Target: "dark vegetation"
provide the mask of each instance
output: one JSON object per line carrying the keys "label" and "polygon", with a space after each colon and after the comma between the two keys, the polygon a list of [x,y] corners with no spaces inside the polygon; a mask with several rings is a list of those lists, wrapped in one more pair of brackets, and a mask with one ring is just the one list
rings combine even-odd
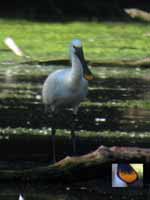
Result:
{"label": "dark vegetation", "polygon": [[126,8],[139,8],[148,11],[150,10],[150,2],[147,0],[91,0],[82,0],[84,1],[76,0],[77,1],[69,0],[61,0],[63,1],[55,0],[37,0],[39,1],[33,0],[15,0],[11,1],[5,0],[2,5],[1,3],[0,10],[0,17],[15,18],[22,18],[34,20],[60,21],[67,21],[80,19],[87,20],[102,20],[115,19],[113,20],[120,19],[131,19],[124,13],[123,9]]}

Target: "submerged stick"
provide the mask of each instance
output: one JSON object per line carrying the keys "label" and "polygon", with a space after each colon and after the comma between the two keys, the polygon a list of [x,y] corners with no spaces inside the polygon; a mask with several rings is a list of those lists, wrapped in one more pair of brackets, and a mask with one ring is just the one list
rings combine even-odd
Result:
{"label": "submerged stick", "polygon": [[0,170],[0,180],[8,180],[31,181],[35,181],[39,180],[53,182],[65,182],[84,181],[88,179],[92,179],[100,177],[106,172],[108,168],[111,169],[111,162],[141,162],[150,163],[150,149],[147,149],[135,147],[107,147],[101,146],[96,150],[88,154],[82,156],[74,157],[68,157],[54,164],[43,167],[39,167],[31,169],[21,170]]}
{"label": "submerged stick", "polygon": [[22,57],[25,61],[26,62],[34,62],[34,60],[29,56],[25,55],[23,51],[22,51],[11,37],[6,37],[4,41],[5,45],[17,56]]}
{"label": "submerged stick", "polygon": [[20,49],[11,37],[6,37],[8,38],[5,38],[4,42],[9,49],[11,49],[14,54],[21,57],[25,56],[21,49]]}

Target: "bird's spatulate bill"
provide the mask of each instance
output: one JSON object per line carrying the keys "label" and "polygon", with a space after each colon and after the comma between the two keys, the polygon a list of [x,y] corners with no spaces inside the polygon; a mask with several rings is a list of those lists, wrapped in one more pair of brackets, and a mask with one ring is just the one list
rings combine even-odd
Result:
{"label": "bird's spatulate bill", "polygon": [[87,63],[84,61],[83,68],[83,75],[86,80],[92,80],[94,78],[89,68],[88,67]]}
{"label": "bird's spatulate bill", "polygon": [[78,57],[79,58],[81,63],[83,67],[83,75],[86,80],[92,80],[94,78],[85,60],[83,51],[82,47],[76,47],[76,52],[75,53]]}

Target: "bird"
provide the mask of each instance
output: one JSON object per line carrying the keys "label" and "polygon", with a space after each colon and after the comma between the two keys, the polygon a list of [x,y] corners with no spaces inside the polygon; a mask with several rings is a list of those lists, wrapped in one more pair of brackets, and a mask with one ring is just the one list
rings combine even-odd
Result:
{"label": "bird", "polygon": [[112,186],[115,187],[125,187],[134,186],[135,182],[136,184],[139,178],[138,174],[135,170],[130,164],[126,163],[127,164],[113,164],[112,171]]}
{"label": "bird", "polygon": [[[77,39],[73,39],[71,43],[70,48],[70,56],[71,66],[70,68],[60,69],[53,72],[49,74],[45,81],[43,85],[42,92],[42,100],[45,107],[46,112],[50,111],[52,113],[53,119],[53,121],[55,117],[55,113],[59,113],[62,109],[71,108],[73,111],[74,118],[77,114],[80,103],[86,99],[88,91],[88,81],[93,79],[93,75],[88,66],[86,62],[84,57],[83,48],[81,40]],[[56,161],[55,152],[55,122],[52,126],[52,145],[53,159],[54,163]],[[73,151],[75,151],[75,135],[72,127],[71,136],[72,134],[73,146]]]}

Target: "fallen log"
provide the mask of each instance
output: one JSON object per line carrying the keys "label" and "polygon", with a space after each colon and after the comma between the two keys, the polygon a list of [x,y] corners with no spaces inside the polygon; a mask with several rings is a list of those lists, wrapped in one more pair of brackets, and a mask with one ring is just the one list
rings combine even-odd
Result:
{"label": "fallen log", "polygon": [[148,22],[150,22],[150,13],[139,9],[133,8],[129,9],[124,9],[124,10],[131,18],[135,18]]}
{"label": "fallen log", "polygon": [[18,181],[16,180],[23,181],[32,181],[30,182],[39,181],[60,182],[66,182],[64,183],[72,182],[89,180],[95,178],[102,177],[106,174],[110,173],[111,167],[111,163],[118,162],[134,162],[145,163],[150,164],[150,149],[147,149],[135,147],[109,147],[101,146],[96,150],[88,154],[82,156],[76,157],[67,157],[64,159],[51,165],[29,169],[13,170],[0,170],[0,180],[3,181]]}

